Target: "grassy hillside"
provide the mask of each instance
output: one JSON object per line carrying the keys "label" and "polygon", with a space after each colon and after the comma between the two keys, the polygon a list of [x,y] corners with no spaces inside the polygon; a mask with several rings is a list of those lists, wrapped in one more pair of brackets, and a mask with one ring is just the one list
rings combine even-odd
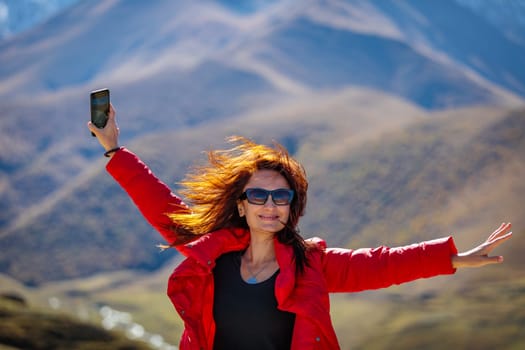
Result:
{"label": "grassy hillside", "polygon": [[[363,349],[522,349],[525,343],[522,333],[525,322],[525,299],[524,294],[525,282],[523,278],[510,281],[493,281],[489,278],[480,279],[479,284],[466,284],[461,287],[450,278],[439,278],[444,285],[415,293],[411,290],[414,285],[361,295],[339,296],[332,298],[332,308],[333,318],[340,341],[344,348]],[[460,271],[454,279],[464,278],[464,274]],[[425,284],[417,282],[416,288]]]}
{"label": "grassy hillside", "polygon": [[316,155],[323,151],[323,145],[318,146],[306,144],[298,156],[305,158],[308,153],[307,169],[312,169],[310,196],[314,198],[307,209],[309,214],[303,222],[304,232],[323,232],[338,245],[351,243],[351,246],[385,244],[401,244],[417,239],[424,239],[453,233],[467,240],[475,237],[463,235],[469,231],[486,232],[502,221],[511,221],[518,225],[523,225],[523,211],[520,205],[525,188],[521,179],[525,171],[525,111],[500,112],[471,109],[444,115],[436,115],[430,119],[419,121],[400,131],[388,132],[358,146],[350,143],[346,148],[342,139],[339,153],[323,161],[323,168],[317,168],[315,163]]}
{"label": "grassy hillside", "polygon": [[31,306],[27,304],[24,298],[17,294],[0,294],[0,319],[2,326],[0,330],[0,349],[27,349],[86,350],[91,349],[110,350],[145,350],[150,348],[146,343],[127,339],[121,334],[106,331],[101,327],[86,322],[82,322],[70,316]]}

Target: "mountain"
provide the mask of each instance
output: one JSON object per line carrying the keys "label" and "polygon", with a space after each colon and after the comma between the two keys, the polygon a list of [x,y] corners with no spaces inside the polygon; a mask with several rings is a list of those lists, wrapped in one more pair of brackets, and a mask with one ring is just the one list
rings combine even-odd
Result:
{"label": "mountain", "polygon": [[[188,128],[145,136],[127,145],[138,153],[166,183],[171,184],[181,179],[188,165],[195,159],[202,159],[203,139],[210,144],[222,145],[221,137],[244,130],[246,135],[269,143],[272,136],[280,139],[304,163],[310,178],[309,205],[301,226],[305,236],[322,235],[332,245],[354,246],[385,244],[397,245],[449,234],[452,228],[462,234],[460,239],[472,245],[497,222],[508,220],[521,228],[523,215],[520,204],[524,191],[522,184],[525,142],[525,111],[468,109],[460,113],[432,118],[425,112],[385,96],[349,92],[340,96],[308,101],[238,117],[226,124],[219,120],[197,128]],[[4,271],[30,284],[39,284],[49,280],[78,277],[121,268],[154,269],[174,256],[172,250],[159,254],[154,246],[161,238],[148,226],[123,192],[104,172],[102,158],[67,186],[34,205],[26,206],[23,215],[10,226],[0,243],[10,248],[0,258]],[[358,109],[352,107],[365,101],[376,104]],[[378,117],[380,110],[397,112]],[[352,113],[358,113],[359,117],[351,118]]]}
{"label": "mountain", "polygon": [[[523,193],[512,172],[493,180],[494,169],[510,162],[520,174],[525,76],[520,62],[525,61],[525,46],[492,23],[484,13],[454,1],[431,2],[337,1],[253,1],[240,4],[230,1],[83,1],[70,5],[38,27],[0,41],[0,246],[9,248],[0,257],[0,271],[31,285],[125,268],[155,270],[174,256],[174,252],[157,253],[155,246],[159,239],[104,171],[100,148],[86,129],[89,90],[109,86],[118,114],[123,144],[138,152],[169,185],[180,180],[193,160],[200,159],[202,149],[224,146],[223,139],[230,134],[243,134],[261,142],[280,141],[308,167],[312,185],[307,217],[303,222],[305,235],[321,234],[330,226],[326,236],[331,243],[340,245],[383,242],[385,235],[367,236],[366,232],[395,232],[392,243],[422,236],[440,233],[461,221],[447,212],[437,221],[432,211],[459,205],[453,201],[458,190],[472,196],[477,187],[489,184],[509,190],[514,204]],[[480,207],[495,209],[488,198],[476,197]],[[489,138],[495,126],[503,130],[494,141]],[[474,232],[473,225],[462,224],[466,232]],[[520,220],[513,208],[510,215]],[[410,229],[402,226],[409,219]],[[493,147],[503,153],[492,154]]]}
{"label": "mountain", "polygon": [[[105,81],[140,80],[160,72],[176,80],[178,72],[198,71],[201,63],[216,61],[260,74],[257,69],[273,69],[272,72],[307,88],[336,88],[343,84],[388,88],[427,107],[435,107],[485,101],[497,92],[491,91],[491,81],[523,96],[523,74],[518,65],[524,55],[524,47],[509,40],[486,20],[453,1],[438,2],[329,2],[309,1],[298,6],[296,1],[270,2],[254,15],[228,11],[215,2],[194,4],[189,1],[145,3],[120,1],[112,4],[78,3],[36,30],[2,43],[1,67],[0,74],[5,80],[2,93],[8,96],[57,90],[96,81],[97,77],[104,76]],[[418,96],[404,90],[405,80],[414,78],[413,71],[420,73],[417,81],[411,81],[431,96]],[[462,98],[433,102],[431,95],[447,95],[447,88],[453,89],[449,96],[464,90]],[[27,73],[28,62],[40,58],[39,63]],[[479,45],[480,35],[491,45]],[[493,70],[499,66],[506,67],[505,76],[501,79],[502,69]],[[442,89],[436,92],[426,86],[431,84]],[[120,45],[113,49],[116,38]],[[80,14],[86,19],[78,23]],[[125,16],[126,21],[114,21]],[[187,18],[200,18],[189,22]]]}
{"label": "mountain", "polygon": [[[105,160],[100,147],[86,128],[89,90],[109,86],[117,111],[122,143],[140,155],[160,178],[175,189],[192,163],[204,159],[203,150],[225,146],[224,137],[237,133],[265,143],[280,141],[304,164],[310,181],[309,202],[300,228],[304,237],[321,236],[332,246],[350,247],[400,245],[452,234],[460,251],[478,244],[502,221],[513,222],[514,238],[493,253],[505,255],[505,263],[377,291],[331,297],[331,312],[342,347],[360,349],[523,348],[523,264],[525,145],[525,107],[523,103],[523,3],[502,1],[369,1],[351,0],[154,1],[77,1],[30,28],[0,40],[0,292],[16,290],[40,307],[38,311],[0,299],[3,336],[21,335],[16,341],[32,341],[28,333],[37,334],[40,340],[66,340],[71,335],[108,335],[83,323],[68,325],[57,312],[97,313],[102,304],[133,313],[133,321],[177,344],[183,325],[165,295],[166,279],[180,258],[173,249],[160,254],[154,246],[162,239],[145,222],[125,194],[104,171]],[[43,311],[51,297],[64,305],[51,316]],[[32,328],[26,333],[19,331],[29,319]],[[13,1],[9,6],[25,6],[30,1]],[[129,343],[113,338],[116,345]]]}

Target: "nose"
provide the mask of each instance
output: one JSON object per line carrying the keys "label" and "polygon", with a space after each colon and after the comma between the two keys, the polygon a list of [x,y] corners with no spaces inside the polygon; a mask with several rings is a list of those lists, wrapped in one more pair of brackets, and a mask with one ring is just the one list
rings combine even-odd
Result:
{"label": "nose", "polygon": [[273,198],[271,194],[270,193],[267,200],[264,204],[264,207],[274,207],[276,206],[273,200]]}

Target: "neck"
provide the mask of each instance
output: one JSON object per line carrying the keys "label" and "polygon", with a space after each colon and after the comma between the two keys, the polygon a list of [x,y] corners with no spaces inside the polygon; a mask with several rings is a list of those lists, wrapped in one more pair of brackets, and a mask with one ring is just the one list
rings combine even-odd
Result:
{"label": "neck", "polygon": [[269,261],[275,260],[275,251],[274,246],[273,237],[257,237],[252,234],[250,243],[244,255],[245,259],[249,262],[255,265]]}

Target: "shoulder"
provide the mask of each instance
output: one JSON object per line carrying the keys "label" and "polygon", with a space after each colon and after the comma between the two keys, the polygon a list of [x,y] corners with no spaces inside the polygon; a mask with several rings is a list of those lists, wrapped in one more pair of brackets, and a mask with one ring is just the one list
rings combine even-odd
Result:
{"label": "shoulder", "polygon": [[305,239],[306,246],[308,251],[306,251],[309,262],[316,261],[321,262],[323,258],[327,251],[327,244],[325,240],[321,238],[317,237],[313,237],[311,238]]}
{"label": "shoulder", "polygon": [[307,246],[308,251],[315,252],[322,252],[326,250],[327,248],[327,244],[325,240],[319,237],[314,237],[306,239],[305,238],[305,242]]}
{"label": "shoulder", "polygon": [[233,228],[226,228],[208,233],[189,243],[181,246],[176,247],[179,252],[187,257],[193,257],[202,260],[208,261],[211,259],[213,262],[219,256],[226,252],[236,250],[244,249],[249,244],[249,235],[247,231],[243,229]]}

